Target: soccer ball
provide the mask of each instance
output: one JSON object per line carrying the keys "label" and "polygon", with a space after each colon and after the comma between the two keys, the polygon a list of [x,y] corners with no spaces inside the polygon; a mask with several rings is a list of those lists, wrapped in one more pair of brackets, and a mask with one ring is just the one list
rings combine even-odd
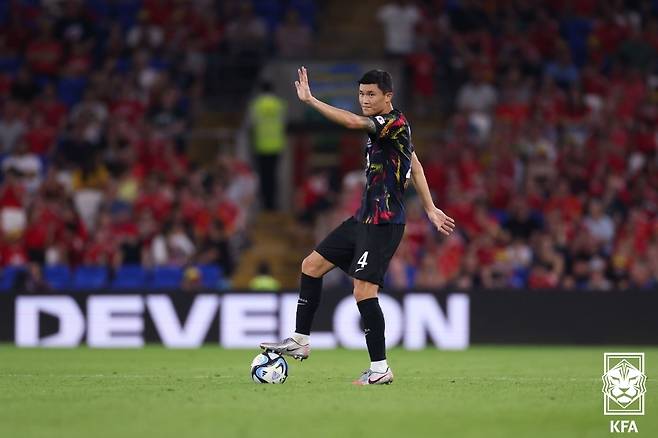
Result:
{"label": "soccer ball", "polygon": [[276,353],[267,351],[269,352],[259,353],[253,360],[251,364],[251,376],[254,382],[259,383],[264,383],[279,384],[284,383],[288,375],[288,365],[285,359],[280,355]]}

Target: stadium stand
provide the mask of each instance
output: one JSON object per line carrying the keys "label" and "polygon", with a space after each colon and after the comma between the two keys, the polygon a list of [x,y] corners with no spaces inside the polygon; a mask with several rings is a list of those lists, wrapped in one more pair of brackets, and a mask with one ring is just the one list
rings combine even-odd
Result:
{"label": "stadium stand", "polygon": [[[286,211],[255,216],[257,176],[249,163],[230,152],[232,143],[263,64],[273,59],[299,59],[309,53],[323,57],[372,58],[387,56],[403,64],[406,77],[395,82],[408,98],[403,107],[412,123],[417,147],[438,204],[457,220],[459,233],[444,241],[433,232],[411,193],[406,236],[389,269],[388,286],[398,288],[563,288],[567,289],[654,288],[658,279],[658,191],[656,151],[658,118],[658,7],[656,1],[571,1],[503,2],[430,0],[397,3],[369,0],[353,3],[354,13],[346,18],[340,1],[160,1],[148,0],[43,2],[2,0],[0,4],[0,155],[2,174],[0,189],[0,260],[3,291],[25,283],[25,277],[55,290],[100,285],[119,289],[172,287],[184,280],[187,266],[198,267],[204,287],[246,284],[264,255],[285,288],[295,286],[300,257],[312,244],[303,230],[310,222],[313,236],[319,236],[357,208],[362,183],[360,157],[349,134],[335,134],[339,168],[311,170],[300,176],[293,216]],[[393,16],[403,17],[409,32],[389,34],[387,26]],[[218,129],[230,132],[220,139],[206,135]],[[163,269],[177,272],[168,277],[153,274]],[[251,240],[259,249],[242,252]]]}
{"label": "stadium stand", "polygon": [[[223,276],[232,273],[253,202],[254,175],[249,164],[238,159],[227,144],[198,128],[205,114],[203,97],[207,84],[207,61],[230,54],[230,28],[238,2],[124,0],[117,2],[100,0],[45,2],[27,1],[0,1],[0,164],[2,171],[0,195],[2,290],[11,290],[26,283],[24,277],[43,271],[45,285],[54,290],[102,288],[133,289],[152,286],[178,288],[184,266],[200,265],[204,287],[216,289],[227,285]],[[279,21],[268,22],[267,41]],[[161,269],[176,271],[176,275],[157,277]]]}
{"label": "stadium stand", "polygon": [[[387,16],[403,16],[416,23],[412,37],[414,50],[400,55],[410,74],[412,103],[406,110],[414,127],[417,149],[438,205],[457,220],[459,232],[446,241],[433,232],[416,201],[410,199],[406,237],[389,268],[388,285],[394,288],[473,288],[654,289],[658,278],[658,246],[656,148],[658,135],[657,6],[655,2],[584,2],[508,2],[458,1],[390,2],[380,8],[379,16],[385,37]],[[314,218],[315,236],[323,235],[357,208],[363,182],[358,159],[335,178],[324,169],[308,174],[298,190],[298,217]],[[430,125],[441,127],[423,136]],[[385,46],[400,43],[382,38]]]}

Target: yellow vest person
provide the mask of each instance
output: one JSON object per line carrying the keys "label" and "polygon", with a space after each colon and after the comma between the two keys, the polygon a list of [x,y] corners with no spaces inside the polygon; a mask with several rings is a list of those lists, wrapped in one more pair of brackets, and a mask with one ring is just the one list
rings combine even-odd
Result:
{"label": "yellow vest person", "polygon": [[270,270],[270,266],[265,262],[261,262],[258,267],[257,275],[250,280],[249,284],[249,288],[253,290],[264,291],[276,291],[280,290],[280,284],[271,274]]}
{"label": "yellow vest person", "polygon": [[275,207],[279,157],[286,145],[286,102],[274,94],[270,83],[263,83],[262,88],[262,93],[255,97],[250,106],[250,115],[252,130],[252,141],[257,163],[260,180],[261,194],[263,198],[265,208],[272,211]]}

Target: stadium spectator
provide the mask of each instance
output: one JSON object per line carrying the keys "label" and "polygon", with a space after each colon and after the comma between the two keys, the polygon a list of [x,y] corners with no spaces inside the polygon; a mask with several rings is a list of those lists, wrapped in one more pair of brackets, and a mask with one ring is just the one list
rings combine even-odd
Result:
{"label": "stadium spectator", "polygon": [[127,33],[125,39],[127,46],[133,49],[138,48],[144,48],[152,50],[156,50],[160,48],[165,39],[164,29],[156,23],[152,22],[147,8],[140,12],[134,25]]}
{"label": "stadium spectator", "polygon": [[276,207],[277,197],[279,158],[286,144],[285,131],[286,103],[274,93],[272,83],[264,82],[261,87],[261,93],[254,98],[249,109],[254,149],[260,177],[260,187],[265,209],[272,210]]}
{"label": "stadium spectator", "polygon": [[185,292],[195,292],[203,288],[202,275],[198,267],[194,266],[190,266],[184,269],[183,277],[180,288]]}
{"label": "stadium spectator", "polygon": [[610,245],[614,237],[614,224],[611,218],[604,213],[601,201],[597,199],[591,199],[589,207],[589,213],[584,220],[584,224],[588,232],[601,244],[606,247]]}
{"label": "stadium spectator", "polygon": [[5,102],[0,121],[0,152],[4,154],[11,153],[14,149],[27,128],[25,121],[24,112],[18,103],[10,100]]}
{"label": "stadium spectator", "polygon": [[503,225],[504,229],[508,231],[513,238],[520,238],[525,240],[529,240],[533,233],[540,230],[542,226],[537,218],[533,216],[529,206],[527,200],[521,197],[519,197],[513,201],[510,210],[510,215]]}
{"label": "stadium spectator", "polygon": [[648,72],[651,68],[655,67],[656,49],[651,43],[656,41],[647,40],[647,37],[651,37],[652,33],[648,35],[644,35],[638,25],[631,25],[629,35],[620,46],[617,55],[623,63],[630,67],[637,69],[644,72]]}
{"label": "stadium spectator", "polygon": [[590,264],[590,277],[587,286],[588,289],[595,290],[604,291],[612,289],[613,285],[611,281],[607,278],[605,273],[607,268],[605,260],[601,258],[597,258],[592,260]]}
{"label": "stadium spectator", "polygon": [[18,102],[25,103],[30,103],[38,94],[40,90],[40,86],[34,78],[31,71],[27,66],[23,66],[19,71],[11,85],[10,92],[10,97]]}
{"label": "stadium spectator", "polygon": [[309,52],[312,32],[310,27],[302,21],[297,10],[293,9],[289,9],[286,14],[285,20],[280,24],[276,31],[276,50],[278,55],[282,57],[299,57],[306,56]]}
{"label": "stadium spectator", "polygon": [[240,2],[237,14],[231,16],[232,20],[227,23],[226,28],[226,40],[231,54],[236,55],[262,56],[267,48],[267,27],[263,19],[254,14],[253,5],[249,2]]}
{"label": "stadium spectator", "polygon": [[64,41],[70,45],[81,43],[88,45],[93,44],[93,26],[86,15],[83,2],[75,1],[69,1],[62,4],[62,12],[55,24],[55,34],[59,41]]}
{"label": "stadium spectator", "polygon": [[213,220],[208,230],[205,234],[201,230],[197,230],[198,235],[197,240],[199,246],[195,261],[202,265],[213,265],[222,266],[226,275],[230,277],[233,273],[235,266],[235,261],[231,252],[228,239],[222,222],[217,220]]}
{"label": "stadium spectator", "polygon": [[403,56],[411,54],[415,47],[415,31],[416,25],[421,21],[421,12],[417,5],[412,1],[408,0],[392,1],[384,5],[377,11],[377,17],[384,27],[385,42],[385,46],[387,54],[393,56]]}
{"label": "stadium spectator", "polygon": [[17,293],[42,293],[51,290],[50,286],[44,279],[40,265],[36,263],[28,263],[25,270],[19,270],[15,275],[12,287],[12,292]]}
{"label": "stadium spectator", "polygon": [[30,151],[27,144],[24,141],[20,140],[14,152],[5,157],[2,163],[2,171],[6,172],[11,169],[19,175],[23,186],[26,191],[30,193],[35,193],[38,189],[40,184],[42,171],[42,163],[38,156]]}
{"label": "stadium spectator", "polygon": [[279,282],[271,274],[271,268],[267,262],[261,262],[258,267],[256,276],[251,279],[249,283],[249,288],[253,290],[260,291],[278,291],[281,287]]}
{"label": "stadium spectator", "polygon": [[490,74],[481,66],[474,66],[471,70],[471,78],[459,91],[457,99],[457,106],[459,110],[468,112],[487,113],[492,111],[497,101],[497,92],[493,85],[487,82],[487,76]]}
{"label": "stadium spectator", "polygon": [[411,87],[413,103],[415,112],[424,115],[434,108],[432,100],[435,94],[435,83],[434,78],[436,74],[437,67],[434,57],[427,47],[427,43],[423,43],[415,52],[407,57],[407,61],[411,77],[412,87]]}
{"label": "stadium spectator", "polygon": [[59,39],[55,38],[54,31],[54,25],[50,19],[44,17],[38,21],[38,36],[26,46],[26,60],[31,69],[37,74],[44,77],[55,78],[60,67],[60,62],[64,55],[64,48]]}

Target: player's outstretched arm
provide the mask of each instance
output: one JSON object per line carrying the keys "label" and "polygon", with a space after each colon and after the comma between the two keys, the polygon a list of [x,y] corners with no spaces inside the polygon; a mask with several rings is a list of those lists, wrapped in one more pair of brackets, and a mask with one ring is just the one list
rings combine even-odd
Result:
{"label": "player's outstretched arm", "polygon": [[358,115],[345,110],[340,109],[327,104],[319,100],[312,96],[310,89],[306,67],[302,67],[298,69],[299,80],[295,82],[298,96],[301,101],[309,105],[319,112],[328,119],[349,129],[356,129],[365,130],[372,133],[376,131],[375,123],[370,118]]}
{"label": "player's outstretched arm", "polygon": [[451,234],[455,227],[455,221],[434,205],[424,172],[423,168],[414,151],[412,152],[411,177],[415,187],[421,199],[422,204],[430,220],[438,231],[446,235]]}

